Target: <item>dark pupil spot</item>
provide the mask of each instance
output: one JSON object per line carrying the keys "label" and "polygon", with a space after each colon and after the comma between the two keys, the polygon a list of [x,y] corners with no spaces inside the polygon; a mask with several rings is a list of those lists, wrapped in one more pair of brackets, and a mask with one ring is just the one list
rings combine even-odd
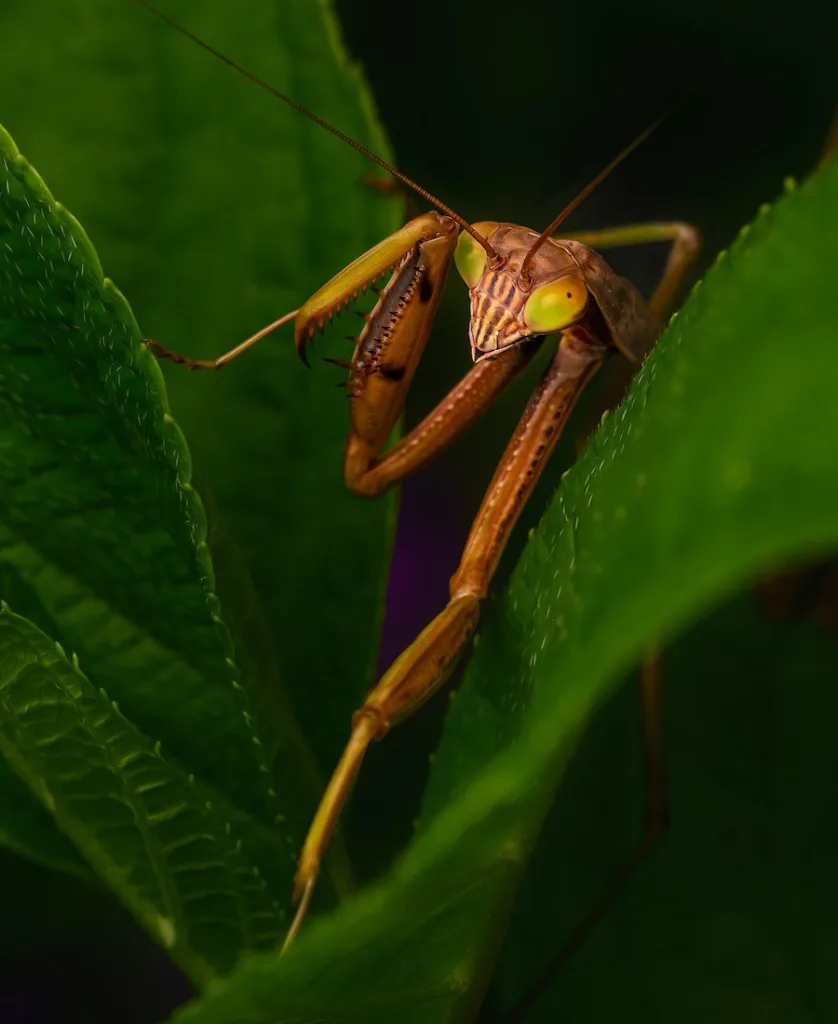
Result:
{"label": "dark pupil spot", "polygon": [[565,294],[568,299],[572,298],[572,293],[569,292]]}

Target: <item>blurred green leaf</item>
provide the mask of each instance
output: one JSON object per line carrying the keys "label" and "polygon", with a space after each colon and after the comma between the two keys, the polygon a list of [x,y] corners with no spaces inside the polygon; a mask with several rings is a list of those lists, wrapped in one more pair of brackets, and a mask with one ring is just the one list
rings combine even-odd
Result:
{"label": "blurred green leaf", "polygon": [[[399,225],[400,205],[361,183],[371,168],[364,158],[238,76],[129,0],[79,0],[44,17],[35,5],[0,10],[5,57],[0,70],[0,118],[88,232],[114,280],[130,295],[143,333],[195,356],[215,356],[301,302],[342,267]],[[217,588],[234,633],[268,757],[281,777],[295,779],[296,827],[306,825],[320,788],[298,738],[271,723],[286,720],[284,690],[322,772],[330,771],[347,733],[349,717],[372,678],[396,498],[365,504],[345,491],[340,467],[349,414],[336,369],[320,364],[319,354],[346,357],[352,349],[342,336],[357,331],[358,319],[350,315],[314,347],[311,373],[296,358],[289,329],[267,340],[220,374],[196,375],[165,366],[173,414],[189,439],[198,486],[211,512],[210,546],[223,545]],[[237,4],[168,0],[160,5],[172,16],[386,158],[387,147],[359,72],[346,59],[328,3],[303,0],[255,0],[243,18]],[[72,82],[72,89],[43,89],[44,79]]]}
{"label": "blurred green leaf", "polygon": [[259,1022],[292,1017],[299,1021],[472,1020],[482,998],[504,933],[514,892],[547,810],[584,725],[650,643],[675,632],[766,568],[784,560],[827,550],[838,542],[838,486],[832,464],[838,440],[838,407],[834,401],[835,327],[833,268],[838,257],[838,165],[833,165],[762,214],[694,292],[635,381],[625,404],[595,435],[555,498],[524,554],[505,599],[493,610],[452,710],[434,767],[421,833],[388,879],[336,914],[311,926],[285,960],[255,956],[177,1018],[198,1024]]}
{"label": "blurred green leaf", "polygon": [[163,758],[159,750],[134,729],[102,690],[98,691],[47,637],[25,620],[4,608],[0,617],[0,746],[5,757],[100,875],[150,933],[197,984],[207,983],[218,971],[229,970],[243,951],[271,946],[277,939],[282,914],[237,832],[212,803],[206,790]]}

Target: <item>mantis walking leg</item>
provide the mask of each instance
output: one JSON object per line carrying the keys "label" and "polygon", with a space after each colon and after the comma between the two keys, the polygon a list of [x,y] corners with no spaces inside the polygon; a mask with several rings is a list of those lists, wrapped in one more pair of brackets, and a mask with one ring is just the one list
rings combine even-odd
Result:
{"label": "mantis walking leg", "polygon": [[449,603],[397,660],[372,690],[354,718],[351,737],[319,807],[303,847],[295,878],[294,897],[300,905],[285,944],[286,949],[294,939],[307,908],[328,839],[370,742],[385,735],[391,726],[418,709],[444,682],[477,623],[480,604],[513,527],[542,470],[584,386],[608,354],[608,346],[577,326],[563,334],[558,350],[526,408],[491,483],[476,518],[458,568],[451,581]]}
{"label": "mantis walking leg", "polygon": [[208,369],[217,370],[222,368],[262,339],[296,318],[299,310],[293,310],[264,327],[219,357],[212,360],[194,359],[166,347],[156,340],[149,338],[143,339],[148,348],[159,358],[163,358],[184,366],[190,370]]}
{"label": "mantis walking leg", "polygon": [[571,235],[573,239],[596,249],[649,243],[660,241],[672,243],[662,276],[648,304],[653,311],[663,318],[670,310],[675,295],[700,248],[700,237],[698,231],[691,225],[681,222],[651,222],[642,224],[584,232]]}
{"label": "mantis walking leg", "polygon": [[[591,910],[572,932],[555,957],[508,1014],[503,1016],[503,1024],[520,1024],[620,895],[669,824],[668,792],[662,709],[662,661],[660,648],[656,644],[645,655],[639,671],[640,702],[642,718],[644,792],[643,830],[641,839],[622,867],[609,883]],[[595,248],[670,240],[672,244],[663,274],[649,302],[650,307],[662,317],[668,313],[675,295],[700,248],[700,236],[694,227],[679,221],[628,226],[576,234],[575,239]],[[609,389],[614,405],[618,402],[624,389],[621,382],[615,381],[616,387]]]}
{"label": "mantis walking leg", "polygon": [[539,339],[509,351],[494,359],[482,361],[473,366],[466,375],[425,418],[379,459],[374,446],[353,428],[348,441],[345,462],[345,476],[347,485],[354,493],[369,497],[377,496],[404,479],[438,454],[482,415],[508,385],[533,358],[541,344]]}

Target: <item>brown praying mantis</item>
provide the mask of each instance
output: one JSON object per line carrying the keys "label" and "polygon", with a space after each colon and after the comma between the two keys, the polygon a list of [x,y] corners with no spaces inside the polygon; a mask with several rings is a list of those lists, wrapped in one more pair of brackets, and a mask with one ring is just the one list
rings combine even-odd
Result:
{"label": "brown praying mantis", "polygon": [[[417,216],[338,273],[309,299],[214,360],[193,360],[147,338],[151,351],[193,369],[220,369],[269,334],[292,321],[297,352],[306,362],[306,347],[317,332],[360,293],[389,275],[358,337],[351,360],[339,363],[349,371],[350,427],[344,462],[345,483],[353,493],[372,499],[430,461],[477,420],[549,340],[556,350],[530,399],[485,493],[450,585],[450,601],[376,683],[353,718],[350,738],[318,807],[298,860],[292,899],[298,907],[283,949],[292,944],[308,908],[325,850],[369,745],[411,714],[443,684],[476,627],[481,604],[513,528],[587,383],[610,355],[619,354],[637,365],[654,345],[677,290],[700,247],[697,230],[681,222],[632,225],[556,239],[553,233],[582,200],[658,126],[657,121],[609,163],[541,233],[508,222],[482,221],[471,224],[415,182],[170,19],[145,0],[139,1],[176,30],[357,150],[437,209]],[[399,442],[385,451],[386,442],[401,414],[415,372],[427,342],[452,262],[469,288],[470,312],[468,336],[474,366],[440,403]],[[646,828],[641,855],[667,822],[659,701],[660,683],[657,659],[650,657],[641,674],[646,772]],[[647,302],[628,281],[618,276],[595,249],[658,241],[671,243],[661,281]]]}

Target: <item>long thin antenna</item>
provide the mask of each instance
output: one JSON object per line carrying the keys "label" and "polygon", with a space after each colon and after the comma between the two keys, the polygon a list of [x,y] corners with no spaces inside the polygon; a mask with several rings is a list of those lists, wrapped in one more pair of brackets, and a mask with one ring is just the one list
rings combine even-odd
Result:
{"label": "long thin antenna", "polygon": [[614,158],[567,204],[533,244],[528,251],[521,266],[520,275],[525,278],[537,251],[564,221],[594,190],[666,120],[671,112],[671,109],[651,124]]}
{"label": "long thin antenna", "polygon": [[497,254],[487,241],[473,229],[468,222],[435,196],[369,150],[338,129],[236,62],[190,31],[154,6],[149,0],[136,0],[144,7],[172,28],[258,86],[322,127],[389,173],[454,220],[478,242],[492,258],[496,258]]}

